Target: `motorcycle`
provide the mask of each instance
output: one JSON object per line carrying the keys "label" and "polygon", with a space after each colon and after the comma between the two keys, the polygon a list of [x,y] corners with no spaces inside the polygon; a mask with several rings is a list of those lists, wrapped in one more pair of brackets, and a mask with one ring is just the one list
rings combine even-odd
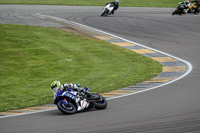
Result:
{"label": "motorcycle", "polygon": [[172,15],[179,14],[179,15],[186,14],[186,12],[184,12],[185,8],[185,4],[181,3],[180,3],[172,14]]}
{"label": "motorcycle", "polygon": [[54,104],[58,106],[57,107],[62,113],[67,114],[73,114],[77,112],[83,111],[85,110],[94,108],[99,109],[105,109],[107,107],[107,103],[106,99],[102,96],[97,94],[92,94],[89,98],[85,96],[85,94],[81,92],[74,91],[71,89],[69,89],[65,91],[58,91],[56,92],[56,96],[54,100]]}
{"label": "motorcycle", "polygon": [[197,6],[193,4],[190,4],[189,8],[188,13],[194,13],[195,11],[195,9]]}
{"label": "motorcycle", "polygon": [[103,13],[100,15],[103,16],[111,15],[111,14],[114,9],[114,5],[112,3],[108,3],[103,9]]}
{"label": "motorcycle", "polygon": [[[200,11],[200,8],[197,7],[197,5],[196,4],[191,4],[188,11],[188,13],[194,13],[196,15],[199,14]],[[197,8],[199,8],[197,9]]]}

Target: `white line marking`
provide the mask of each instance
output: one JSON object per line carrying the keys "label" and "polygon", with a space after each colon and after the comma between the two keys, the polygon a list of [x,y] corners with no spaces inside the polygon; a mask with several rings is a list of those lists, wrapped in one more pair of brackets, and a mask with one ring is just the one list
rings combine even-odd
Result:
{"label": "white line marking", "polygon": [[[93,28],[79,23],[63,19],[51,16],[46,15],[42,15],[38,13],[36,15],[43,17],[46,17],[56,19],[58,21],[62,22],[71,23],[77,25],[93,30],[107,35],[112,36],[125,41],[128,42],[132,43],[145,48],[148,49],[155,51],[159,53],[161,53],[173,58],[174,58],[185,63],[188,67],[187,72],[182,75],[179,77],[173,80],[158,86],[143,90],[127,94],[123,95],[110,98],[106,99],[109,100],[115,99],[128,96],[144,92],[158,88],[172,83],[176,81],[181,79],[186,76],[191,72],[193,67],[192,64],[187,61],[184,60],[174,56],[158,50],[151,48],[135,42],[131,41],[115,35],[108,33],[104,31]],[[4,116],[0,117],[1,118],[5,118],[17,116],[31,114],[43,112],[54,110],[56,109],[49,109],[47,110],[32,112],[21,114],[12,115]]]}
{"label": "white line marking", "polygon": [[3,116],[0,116],[0,118],[5,118],[17,116],[25,115],[37,113],[49,111],[57,109],[58,108],[54,108],[45,110],[30,112],[17,114]]}

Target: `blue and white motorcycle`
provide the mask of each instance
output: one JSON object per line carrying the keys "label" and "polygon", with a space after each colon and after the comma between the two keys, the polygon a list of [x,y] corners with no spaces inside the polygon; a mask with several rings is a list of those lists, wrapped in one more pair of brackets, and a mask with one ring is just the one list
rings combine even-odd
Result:
{"label": "blue and white motorcycle", "polygon": [[77,112],[78,111],[82,111],[88,109],[96,108],[97,109],[105,109],[107,107],[107,103],[106,99],[102,96],[97,94],[92,94],[91,97],[87,98],[84,93],[75,91],[71,90],[73,89],[69,89],[65,91],[58,91],[56,92],[56,96],[54,100],[54,104],[56,104],[58,109],[65,114],[73,114]]}

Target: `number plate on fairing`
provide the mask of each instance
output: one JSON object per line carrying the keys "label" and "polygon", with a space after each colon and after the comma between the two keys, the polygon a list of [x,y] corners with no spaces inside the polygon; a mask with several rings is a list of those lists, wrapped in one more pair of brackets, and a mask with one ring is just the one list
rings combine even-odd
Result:
{"label": "number plate on fairing", "polygon": [[75,100],[76,96],[76,92],[67,92],[69,91],[65,92],[61,95],[67,97],[71,99]]}

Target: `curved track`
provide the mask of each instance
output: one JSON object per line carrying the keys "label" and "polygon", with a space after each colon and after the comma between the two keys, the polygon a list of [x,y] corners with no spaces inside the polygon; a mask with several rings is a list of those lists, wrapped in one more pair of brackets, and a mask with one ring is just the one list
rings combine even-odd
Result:
{"label": "curved track", "polygon": [[105,17],[100,17],[102,7],[69,7],[57,6],[43,7],[38,10],[34,9],[32,13],[36,13],[39,12],[73,21],[99,29],[122,37],[165,52],[188,61],[193,65],[193,70],[189,75],[182,79],[169,85],[158,88],[157,89],[118,99],[110,100],[108,101],[109,107],[105,110],[95,110],[87,112],[77,113],[78,114],[68,116],[64,115],[57,110],[34,114],[0,119],[0,131],[5,133],[8,132],[53,132],[103,132],[131,132],[129,133],[138,132],[152,133],[159,132],[165,133],[174,132],[172,133],[193,132],[195,133],[200,132],[200,87],[199,83],[200,75],[200,45],[200,26],[199,24],[200,16],[189,15],[185,16],[170,16],[173,9],[167,8],[121,8],[112,16],[104,18]]}

